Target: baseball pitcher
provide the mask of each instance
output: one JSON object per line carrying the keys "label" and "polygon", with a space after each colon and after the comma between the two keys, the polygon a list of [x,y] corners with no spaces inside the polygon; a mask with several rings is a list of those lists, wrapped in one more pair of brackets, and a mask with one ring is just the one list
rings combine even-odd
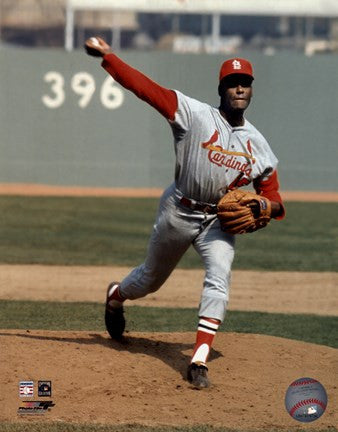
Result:
{"label": "baseball pitcher", "polygon": [[[107,291],[105,318],[106,328],[113,339],[121,339],[125,326],[122,302],[139,298],[160,289],[191,244],[204,262],[205,274],[199,309],[199,319],[195,345],[190,363],[187,367],[187,379],[195,387],[201,389],[211,386],[208,376],[207,361],[214,337],[225,316],[229,297],[231,270],[234,255],[235,235],[253,232],[266,226],[271,218],[282,219],[286,214],[278,189],[277,160],[265,138],[243,115],[252,98],[253,67],[247,59],[233,58],[226,61],[220,67],[218,89],[220,104],[217,108],[184,95],[179,91],[165,88],[124,62],[112,52],[110,46],[100,37],[92,37],[85,42],[87,54],[102,58],[102,66],[117,82],[156,109],[169,122],[173,135],[176,161],[174,182],[165,190],[161,198],[145,262],[136,268],[121,282],[111,282]],[[253,184],[254,191],[244,190],[240,187]]]}

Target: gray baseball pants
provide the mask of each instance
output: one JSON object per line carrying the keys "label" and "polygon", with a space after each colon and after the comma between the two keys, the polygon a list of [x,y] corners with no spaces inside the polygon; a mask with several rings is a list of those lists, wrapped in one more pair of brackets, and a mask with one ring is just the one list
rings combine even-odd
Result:
{"label": "gray baseball pants", "polygon": [[229,291],[231,275],[231,267],[234,256],[234,236],[222,232],[216,215],[203,213],[199,211],[192,210],[180,204],[181,193],[172,185],[163,193],[148,247],[147,257],[144,263],[132,270],[130,274],[122,281],[120,291],[123,297],[131,300],[143,297],[150,293],[157,291],[167,279],[191,244],[200,256],[204,264],[205,270],[205,276],[199,308],[199,316],[217,319],[223,322],[229,298]]}

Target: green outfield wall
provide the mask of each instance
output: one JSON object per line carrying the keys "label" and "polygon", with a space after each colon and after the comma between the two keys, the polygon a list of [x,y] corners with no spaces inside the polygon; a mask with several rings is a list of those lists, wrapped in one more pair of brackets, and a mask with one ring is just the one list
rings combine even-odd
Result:
{"label": "green outfield wall", "polygon": [[[101,67],[98,59],[90,58],[81,51],[66,53],[61,50],[29,50],[1,48],[0,53],[0,130],[0,183],[41,183],[57,185],[97,186],[108,187],[164,187],[174,178],[174,156],[171,131],[168,124],[157,112],[112,81]],[[247,56],[255,66],[254,98],[246,116],[265,136],[279,159],[281,186],[283,190],[338,190],[337,160],[338,152],[338,55],[318,55],[310,57],[295,53],[283,53],[273,56],[241,52],[238,56]],[[183,55],[160,52],[128,52],[120,53],[124,60],[147,74],[162,85],[180,90],[184,93],[213,105],[218,105],[217,84],[218,69],[226,57],[219,55]]]}

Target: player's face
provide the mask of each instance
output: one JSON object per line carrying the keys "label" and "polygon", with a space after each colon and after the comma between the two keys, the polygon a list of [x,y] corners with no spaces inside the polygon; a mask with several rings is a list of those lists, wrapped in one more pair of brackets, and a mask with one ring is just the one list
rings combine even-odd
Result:
{"label": "player's face", "polygon": [[219,87],[219,94],[221,98],[221,109],[226,112],[229,111],[244,111],[248,106],[251,100],[252,94],[252,79],[250,76],[242,74],[233,74],[224,79]]}

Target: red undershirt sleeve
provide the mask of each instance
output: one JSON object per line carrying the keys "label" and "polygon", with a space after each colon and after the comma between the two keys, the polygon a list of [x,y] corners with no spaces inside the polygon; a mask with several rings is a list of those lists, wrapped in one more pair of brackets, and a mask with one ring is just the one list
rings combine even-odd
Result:
{"label": "red undershirt sleeve", "polygon": [[278,202],[281,206],[282,211],[281,211],[280,215],[275,218],[279,220],[285,218],[285,208],[281,197],[278,191],[279,189],[279,184],[278,177],[276,169],[268,179],[264,180],[258,179],[254,180],[253,184],[257,194],[261,195],[267,198],[271,201]]}
{"label": "red undershirt sleeve", "polygon": [[137,70],[127,64],[114,54],[110,53],[103,56],[102,66],[116,81],[126,89],[131,91],[138,97],[149,104],[164,116],[167,120],[174,120],[175,115],[178,105],[176,93],[174,91],[161,86]]}

